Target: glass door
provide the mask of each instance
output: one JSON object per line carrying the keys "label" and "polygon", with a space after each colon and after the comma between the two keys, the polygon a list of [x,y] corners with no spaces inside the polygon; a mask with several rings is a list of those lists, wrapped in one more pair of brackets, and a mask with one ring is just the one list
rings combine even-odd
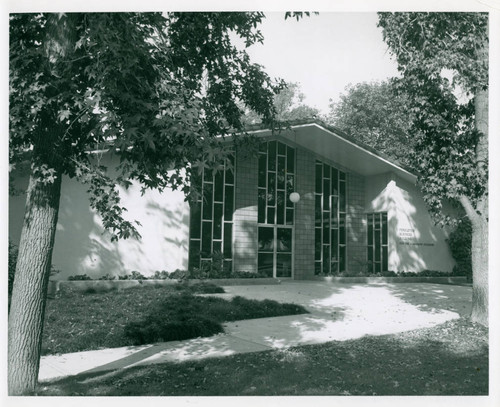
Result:
{"label": "glass door", "polygon": [[269,277],[280,278],[292,277],[292,242],[293,230],[291,227],[269,226],[260,226],[258,229],[258,271],[263,274]]}

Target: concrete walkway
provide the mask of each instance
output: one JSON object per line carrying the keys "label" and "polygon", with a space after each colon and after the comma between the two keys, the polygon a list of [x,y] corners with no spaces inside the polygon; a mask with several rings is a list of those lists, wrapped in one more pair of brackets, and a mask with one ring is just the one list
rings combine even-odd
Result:
{"label": "concrete walkway", "polygon": [[314,344],[337,340],[346,340],[359,338],[365,335],[381,335],[401,332],[419,328],[430,327],[469,314],[471,305],[471,288],[466,286],[443,285],[422,283],[332,284],[321,282],[286,281],[279,285],[249,285],[224,287],[227,293],[217,295],[226,298],[238,295],[253,299],[269,299],[303,305],[311,314],[238,321],[224,324],[226,333],[207,338],[201,338],[134,347],[126,347],[41,357],[39,380],[44,381],[73,375],[111,370],[155,363],[174,362],[226,356],[238,353],[255,352],[306,344]]}

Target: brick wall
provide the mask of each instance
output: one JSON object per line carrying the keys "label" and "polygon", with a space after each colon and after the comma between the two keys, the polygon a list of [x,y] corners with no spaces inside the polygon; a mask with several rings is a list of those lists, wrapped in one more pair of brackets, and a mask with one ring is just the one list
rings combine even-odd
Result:
{"label": "brick wall", "polygon": [[314,277],[314,230],[315,214],[314,210],[315,166],[315,156],[311,153],[305,150],[297,148],[296,175],[296,191],[300,194],[301,198],[295,208],[295,252],[294,275],[294,279],[304,279]]}
{"label": "brick wall", "polygon": [[366,266],[367,252],[367,242],[366,219],[364,208],[365,199],[364,184],[364,178],[357,174],[348,171],[347,176],[347,212],[346,216],[347,228],[347,271],[363,271]]}
{"label": "brick wall", "polygon": [[257,252],[258,248],[257,223],[257,200],[258,162],[257,158],[252,157],[250,158],[238,158],[236,165],[236,178],[235,205],[233,233],[233,253],[234,271],[257,272]]}

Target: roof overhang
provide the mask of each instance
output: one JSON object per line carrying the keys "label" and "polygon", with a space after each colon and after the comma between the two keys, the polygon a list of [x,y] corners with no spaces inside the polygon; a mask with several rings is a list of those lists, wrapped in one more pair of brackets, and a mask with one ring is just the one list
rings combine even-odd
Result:
{"label": "roof overhang", "polygon": [[344,134],[340,130],[315,122],[291,125],[281,129],[272,131],[268,129],[249,131],[247,132],[257,136],[262,137],[276,136],[287,140],[296,145],[309,150],[319,156],[359,174],[363,176],[372,176],[391,172],[400,177],[414,184],[417,179],[416,175],[381,154]]}

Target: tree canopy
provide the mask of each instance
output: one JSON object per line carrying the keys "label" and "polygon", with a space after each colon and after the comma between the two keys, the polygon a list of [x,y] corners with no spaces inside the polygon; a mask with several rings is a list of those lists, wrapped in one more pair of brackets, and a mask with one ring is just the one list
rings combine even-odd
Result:
{"label": "tree canopy", "polygon": [[487,139],[475,123],[478,92],[487,90],[488,84],[487,33],[487,15],[483,13],[379,13],[379,25],[383,30],[383,35],[392,53],[396,57],[402,77],[396,81],[396,89],[410,97],[406,106],[413,118],[410,131],[415,139],[415,148],[411,158],[420,175],[420,183],[428,206],[441,221],[447,221],[441,211],[444,201],[459,202],[462,197],[466,197],[476,209],[479,200],[487,194]]}
{"label": "tree canopy", "polygon": [[[190,170],[212,165],[224,158],[224,150],[214,137],[242,127],[239,101],[269,121],[273,114],[272,97],[282,84],[272,81],[259,65],[251,63],[247,53],[230,44],[230,32],[241,36],[247,46],[264,39],[257,27],[264,17],[261,13],[77,13],[64,15],[52,14],[15,14],[10,17],[10,154],[12,164],[28,149],[32,149],[37,177],[43,182],[52,182],[58,172],[74,177],[88,185],[92,207],[98,211],[115,238],[137,235],[133,223],[123,221],[116,185],[136,180],[146,188],[184,188],[188,194]],[[91,160],[88,150],[109,148],[111,144],[120,161],[117,179],[111,179],[106,169]],[[41,139],[51,139],[46,151],[42,152]],[[181,177],[180,168],[188,168],[186,177]]]}
{"label": "tree canopy", "polygon": [[[290,82],[286,82],[278,93],[273,97],[273,104],[275,111],[275,120],[278,122],[284,122],[303,119],[308,119],[316,117],[320,115],[319,109],[310,106],[304,103],[305,96],[302,91],[299,83]],[[243,118],[243,122],[248,125],[261,123],[266,120],[258,113],[248,108]]]}
{"label": "tree canopy", "polygon": [[410,167],[412,165],[407,154],[413,143],[413,139],[409,133],[411,117],[407,109],[408,96],[402,92],[396,93],[391,81],[382,81],[384,82],[361,83],[354,85],[350,84],[345,88],[345,93],[341,94],[338,102],[330,104],[330,110],[327,118],[327,122],[341,129],[355,138],[396,160]]}

